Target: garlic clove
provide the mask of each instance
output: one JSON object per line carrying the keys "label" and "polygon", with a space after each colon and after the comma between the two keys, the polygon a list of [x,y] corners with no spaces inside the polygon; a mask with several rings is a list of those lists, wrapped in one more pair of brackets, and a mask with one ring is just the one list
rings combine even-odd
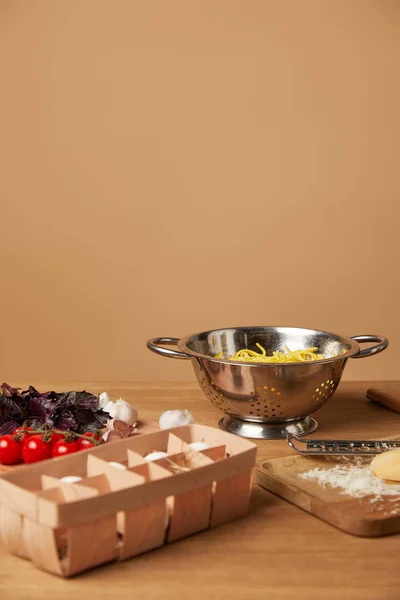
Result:
{"label": "garlic clove", "polygon": [[82,478],[78,476],[66,476],[62,478],[61,477],[60,482],[70,484],[77,483],[80,481],[82,481]]}
{"label": "garlic clove", "polygon": [[108,464],[113,467],[120,470],[126,470],[127,468],[126,466],[120,463],[112,461],[109,461]]}
{"label": "garlic clove", "polygon": [[123,437],[121,433],[117,431],[113,430],[108,430],[103,434],[102,438],[104,442],[108,442],[119,441],[123,439]]}
{"label": "garlic clove", "polygon": [[110,414],[111,414],[112,410],[113,411],[115,403],[110,400],[103,406],[102,410]]}
{"label": "garlic clove", "polygon": [[134,423],[138,421],[138,413],[137,409],[127,402],[120,398],[113,405],[108,412],[113,419],[125,422],[129,425],[133,425]]}
{"label": "garlic clove", "polygon": [[109,419],[106,423],[106,429],[107,431],[111,431],[114,430],[114,419]]}
{"label": "garlic clove", "polygon": [[130,425],[121,420],[109,419],[106,424],[106,430],[102,437],[104,441],[111,441],[119,439],[126,439],[131,435],[137,432],[136,424]]}
{"label": "garlic clove", "polygon": [[144,461],[145,460],[148,462],[157,460],[163,458],[167,457],[169,455],[165,452],[160,451],[157,451],[150,453],[144,457]]}
{"label": "garlic clove", "polygon": [[99,394],[97,402],[97,408],[100,410],[104,410],[104,408],[107,404],[111,402],[111,400],[107,392],[103,392]]}
{"label": "garlic clove", "polygon": [[166,411],[161,415],[159,419],[159,423],[160,429],[167,429],[180,426],[192,424],[194,423],[194,419],[191,413],[186,409],[184,410],[170,410]]}
{"label": "garlic clove", "polygon": [[130,425],[124,421],[120,420],[113,419],[113,430],[117,431],[124,437],[128,437],[131,432],[132,432],[133,426],[134,425]]}
{"label": "garlic clove", "polygon": [[193,442],[188,445],[194,450],[199,452],[210,448],[210,446],[204,442],[201,441],[197,442]]}

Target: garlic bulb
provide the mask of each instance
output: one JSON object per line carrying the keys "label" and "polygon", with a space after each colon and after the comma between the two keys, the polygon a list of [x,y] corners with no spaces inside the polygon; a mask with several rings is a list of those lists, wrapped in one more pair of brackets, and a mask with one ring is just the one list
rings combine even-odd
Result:
{"label": "garlic bulb", "polygon": [[76,483],[82,480],[82,478],[78,476],[66,476],[62,478],[61,477],[60,482],[70,484]]}
{"label": "garlic bulb", "polygon": [[126,470],[127,468],[126,466],[120,463],[112,461],[109,461],[108,464],[113,467],[120,470]]}
{"label": "garlic bulb", "polygon": [[163,458],[167,457],[169,455],[165,452],[160,451],[157,451],[150,453],[143,458],[148,462],[157,460]]}
{"label": "garlic bulb", "polygon": [[114,407],[114,402],[110,400],[107,403],[106,402],[102,408],[102,410],[110,414]]}
{"label": "garlic bulb", "polygon": [[112,401],[111,400],[107,392],[103,392],[99,394],[97,402],[97,408],[100,410],[104,410],[105,405]]}
{"label": "garlic bulb", "polygon": [[188,445],[194,450],[197,451],[202,451],[208,449],[210,446],[204,442],[200,441],[201,442],[193,442]]}
{"label": "garlic bulb", "polygon": [[161,415],[159,419],[159,423],[160,429],[167,429],[180,426],[187,425],[194,423],[194,419],[192,415],[189,411],[185,409],[186,410],[170,410],[166,411]]}
{"label": "garlic bulb", "polygon": [[108,411],[108,404],[107,406],[107,411],[110,415],[112,419],[122,421],[129,425],[133,425],[134,423],[138,421],[138,411],[132,405],[125,401],[120,397],[112,406]]}

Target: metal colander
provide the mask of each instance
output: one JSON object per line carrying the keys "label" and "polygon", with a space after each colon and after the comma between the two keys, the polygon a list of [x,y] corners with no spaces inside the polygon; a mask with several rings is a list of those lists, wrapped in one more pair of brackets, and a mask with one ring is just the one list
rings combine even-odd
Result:
{"label": "metal colander", "polygon": [[[382,336],[372,335],[353,336],[348,338],[318,330],[287,327],[241,327],[209,331],[181,338],[155,338],[147,342],[148,349],[167,357],[191,360],[199,385],[211,402],[225,414],[220,423],[220,427],[230,432],[247,437],[267,439],[278,439],[286,437],[288,432],[297,435],[304,435],[314,430],[318,424],[309,416],[325,404],[333,394],[339,383],[348,358],[363,358],[383,351],[388,345],[388,340]],[[239,350],[245,348],[257,350],[256,343],[261,344],[271,356],[274,350],[284,351],[286,344],[291,350],[315,347],[328,359],[299,363],[245,363],[226,360]],[[360,343],[374,343],[374,346],[361,350]],[[219,352],[223,353],[221,358],[214,358]],[[174,344],[178,349],[168,348]]]}

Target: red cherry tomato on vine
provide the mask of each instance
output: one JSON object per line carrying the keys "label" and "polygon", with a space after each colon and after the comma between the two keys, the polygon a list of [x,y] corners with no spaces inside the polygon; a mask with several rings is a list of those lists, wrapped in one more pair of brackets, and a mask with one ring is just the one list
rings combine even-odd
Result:
{"label": "red cherry tomato on vine", "polygon": [[88,438],[92,438],[94,441],[88,439],[83,438],[79,438],[78,441],[79,450],[85,450],[94,447],[96,444],[93,441],[100,442],[100,436],[97,434],[93,432],[86,432],[84,435]]}
{"label": "red cherry tomato on vine", "polygon": [[22,444],[26,438],[32,435],[35,435],[35,429],[31,427],[19,427],[14,431],[13,435],[14,437],[18,436],[16,441],[18,441]]}
{"label": "red cherry tomato on vine", "polygon": [[28,464],[38,462],[47,459],[51,457],[51,444],[43,439],[43,434],[38,435],[33,435],[26,438],[22,445],[22,457],[25,463]]}
{"label": "red cherry tomato on vine", "polygon": [[50,442],[51,446],[53,446],[59,441],[65,440],[65,435],[64,435],[60,433],[52,433],[51,435]]}
{"label": "red cherry tomato on vine", "polygon": [[0,463],[4,465],[12,465],[17,463],[21,458],[21,444],[14,439],[13,435],[5,435],[0,437]]}
{"label": "red cherry tomato on vine", "polygon": [[53,445],[52,450],[52,457],[58,457],[63,456],[77,452],[79,449],[78,443],[75,441],[68,441],[64,440],[60,440]]}

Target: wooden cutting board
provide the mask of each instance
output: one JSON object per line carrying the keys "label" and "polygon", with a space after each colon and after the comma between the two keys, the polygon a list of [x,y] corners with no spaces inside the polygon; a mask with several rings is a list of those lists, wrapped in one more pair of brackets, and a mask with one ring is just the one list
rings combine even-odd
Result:
{"label": "wooden cutting board", "polygon": [[286,457],[264,461],[259,466],[256,473],[256,480],[259,485],[317,517],[342,530],[353,535],[367,537],[377,537],[400,532],[400,496],[387,496],[377,502],[371,502],[371,497],[359,499],[341,494],[342,490],[337,488],[323,487],[317,482],[300,478],[299,474],[304,473],[314,468],[331,468],[339,464],[345,464],[343,458],[339,457],[303,456],[296,453]]}

